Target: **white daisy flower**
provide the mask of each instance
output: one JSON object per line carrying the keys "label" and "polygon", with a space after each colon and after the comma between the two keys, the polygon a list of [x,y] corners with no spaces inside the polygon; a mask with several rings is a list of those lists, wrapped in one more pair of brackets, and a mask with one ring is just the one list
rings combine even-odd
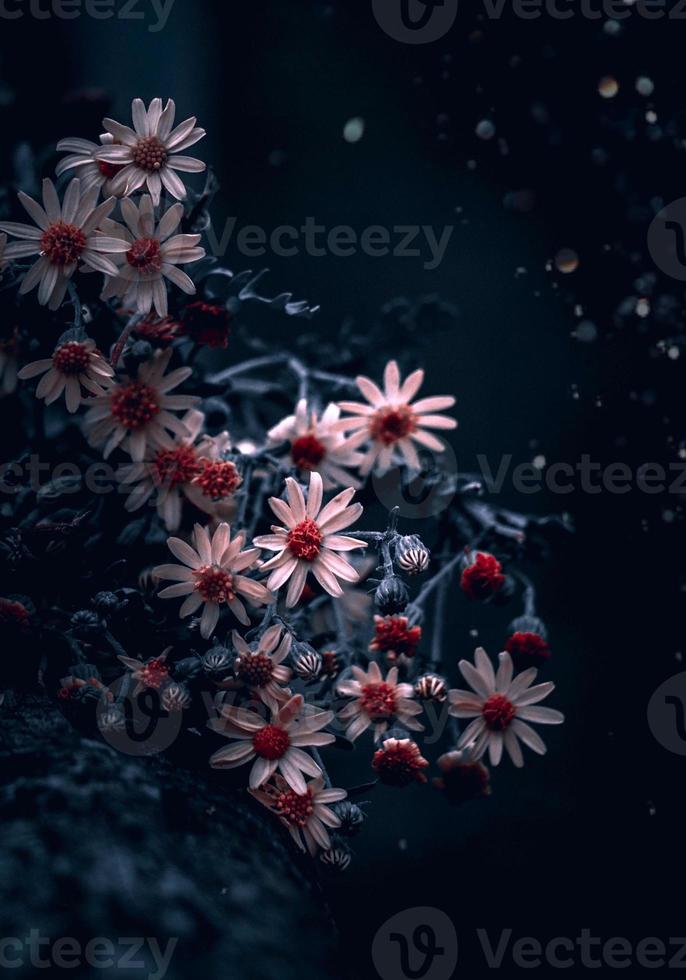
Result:
{"label": "white daisy flower", "polygon": [[391,667],[385,679],[376,661],[370,661],[367,672],[356,666],[351,667],[353,679],[341,680],[337,685],[338,694],[355,698],[338,713],[338,718],[349,724],[345,736],[353,742],[373,724],[375,740],[378,740],[392,722],[396,721],[408,729],[423,731],[423,725],[414,717],[422,712],[422,706],[413,700],[414,693],[412,684],[398,682],[398,667]]}
{"label": "white daisy flower", "polygon": [[496,674],[489,658],[484,649],[478,648],[475,654],[475,666],[463,659],[458,666],[473,691],[453,690],[449,691],[450,713],[456,717],[472,719],[458,741],[458,749],[470,747],[472,760],[479,760],[488,749],[491,765],[499,765],[505,747],[515,765],[520,768],[524,762],[519,740],[539,754],[545,754],[546,748],[540,737],[527,723],[562,724],[565,716],[557,710],[535,706],[554,690],[555,685],[551,681],[531,687],[538,673],[534,667],[526,670],[513,679],[513,662],[508,652],[499,654],[500,665]]}
{"label": "white daisy flower", "polygon": [[207,529],[196,524],[193,533],[194,548],[180,539],[171,536],[167,543],[170,550],[183,565],[170,564],[159,566],[152,571],[155,578],[175,581],[179,584],[167,587],[159,593],[160,598],[186,597],[180,609],[180,618],[192,615],[204,603],[200,626],[201,636],[206,639],[212,635],[219,619],[221,606],[226,604],[242,625],[250,625],[250,620],[241,597],[255,607],[273,602],[273,597],[266,587],[241,573],[255,565],[260,553],[257,548],[242,551],[245,540],[245,532],[240,532],[231,542],[229,525],[221,522],[210,539]]}
{"label": "white daisy flower", "polygon": [[282,663],[290,652],[293,637],[278,624],[268,628],[257,643],[248,644],[236,630],[232,632],[233,645],[238,654],[234,664],[234,673],[237,681],[244,685],[273,712],[277,712],[282,704],[290,699],[292,691],[281,686],[288,683],[294,673]]}
{"label": "white daisy flower", "polygon": [[172,349],[164,351],[158,350],[150,360],[139,366],[137,379],[125,378],[108,389],[105,394],[92,399],[92,407],[85,416],[84,431],[91,446],[102,447],[105,460],[119,446],[128,453],[135,462],[144,460],[148,447],[174,449],[174,444],[169,432],[185,440],[190,437],[185,424],[171,412],[193,408],[199,400],[197,396],[169,395],[171,391],[186,380],[193,373],[190,367],[178,368],[169,374],[165,373],[172,355]]}
{"label": "white daisy flower", "polygon": [[56,176],[59,177],[70,170],[74,170],[81,181],[83,193],[95,187],[106,197],[121,196],[121,192],[117,193],[113,188],[113,179],[120,173],[124,166],[97,159],[96,153],[104,146],[114,145],[114,139],[110,133],[100,134],[100,143],[78,138],[68,138],[60,141],[55,149],[60,152],[67,152],[69,155],[59,162],[56,168]]}
{"label": "white daisy flower", "polygon": [[179,154],[205,137],[205,130],[196,127],[196,117],[191,117],[173,129],[176,109],[174,101],[169,99],[163,111],[161,98],[154,98],[147,112],[142,99],[134,99],[132,105],[133,129],[106,117],[102,124],[113,138],[114,144],[96,151],[97,160],[124,167],[112,180],[113,193],[129,196],[146,184],[155,204],[159,205],[162,186],[177,200],[185,200],[187,193],[185,185],[176,171],[196,173],[206,170],[205,162]]}
{"label": "white daisy flower", "polygon": [[198,245],[200,234],[174,235],[184,215],[183,205],[177,204],[170,207],[156,224],[153,203],[150,195],[143,195],[139,208],[129,199],[121,200],[120,208],[127,227],[108,219],[103,226],[105,233],[123,245],[114,277],[107,280],[102,295],[103,300],[120,297],[125,307],[137,310],[140,315],[148,315],[154,306],[157,316],[164,318],[168,313],[166,278],[187,294],[192,295],[197,291],[193,281],[178,266],[195,262],[204,257],[206,251]]}
{"label": "white daisy flower", "polygon": [[233,706],[223,706],[220,710],[220,718],[210,723],[210,727],[222,735],[237,740],[237,744],[218,751],[209,759],[213,768],[232,769],[254,761],[249,778],[249,788],[257,789],[270,779],[278,769],[292,790],[301,794],[308,792],[303,773],[316,778],[322,776],[322,769],[302,748],[313,746],[320,747],[335,742],[335,735],[320,731],[334,719],[333,711],[303,710],[305,705],[302,695],[294,695],[268,722],[256,712]]}
{"label": "white daisy flower", "polygon": [[369,404],[343,401],[338,403],[342,410],[352,413],[357,417],[340,419],[335,425],[336,430],[353,433],[343,444],[350,450],[357,450],[366,443],[372,442],[365,454],[359,471],[365,476],[374,469],[379,473],[387,471],[395,461],[402,461],[415,470],[422,469],[414,442],[437,452],[443,452],[446,446],[426,429],[456,429],[457,420],[436,413],[453,406],[456,399],[450,395],[426,398],[410,404],[422,385],[425,376],[423,370],[415,370],[402,384],[397,362],[393,360],[384,369],[384,392],[370,379],[361,375],[356,378],[357,385]]}
{"label": "white daisy flower", "polygon": [[270,507],[286,527],[272,526],[272,534],[259,536],[253,542],[256,546],[279,553],[262,566],[262,570],[271,572],[266,586],[274,593],[290,579],[286,601],[287,608],[295,606],[302,595],[308,573],[312,573],[321,586],[335,598],[344,594],[338,579],[353,583],[359,581],[359,573],[339,553],[366,547],[365,543],[355,538],[336,533],[357,521],[364,510],[359,503],[348,506],[355,492],[353,487],[341,492],[322,508],[323,482],[319,473],[311,472],[307,503],[299,484],[292,478],[286,478],[286,493],[289,503],[277,498],[270,498]]}
{"label": "white daisy flower", "polygon": [[18,376],[22,381],[43,375],[36,389],[36,397],[45,400],[46,405],[53,404],[64,392],[67,410],[71,413],[75,413],[83,402],[90,401],[89,397],[83,394],[82,388],[91,395],[104,396],[115,371],[97,350],[94,340],[88,339],[84,341],[70,341],[57,346],[51,358],[38,360],[28,364],[19,371]]}
{"label": "white daisy flower", "polygon": [[18,371],[18,344],[17,333],[16,329],[10,337],[0,339],[0,396],[8,395],[14,393],[17,387]]}
{"label": "white daisy flower", "polygon": [[112,276],[117,274],[117,267],[111,256],[126,250],[120,240],[103,235],[99,229],[117,202],[113,197],[95,207],[99,192],[95,187],[84,193],[77,177],[68,186],[61,205],[53,183],[49,179],[43,180],[43,207],[23,192],[18,195],[23,206],[36,223],[37,227],[16,222],[0,222],[0,229],[24,241],[12,243],[7,246],[5,252],[7,258],[13,259],[36,255],[41,256],[26,274],[19,290],[24,295],[38,285],[38,301],[52,310],[58,309],[64,299],[70,279],[80,261],[93,270]]}
{"label": "white daisy flower", "polygon": [[345,440],[342,434],[334,429],[332,425],[340,419],[340,408],[334,404],[329,404],[320,418],[315,410],[309,410],[306,399],[301,399],[298,403],[294,414],[285,418],[269,431],[268,439],[274,445],[286,442],[291,444],[290,454],[293,464],[301,473],[316,471],[322,476],[325,491],[340,486],[360,487],[360,483],[347,472],[346,467],[359,467],[363,460],[362,454],[345,447]]}
{"label": "white daisy flower", "polygon": [[305,793],[296,793],[281,775],[276,774],[271,782],[266,784],[260,789],[249,789],[251,795],[276,815],[287,829],[298,847],[314,856],[320,848],[326,851],[331,847],[331,841],[326,828],[339,828],[341,821],[327,804],[344,800],[348,794],[345,790],[336,788],[326,788],[322,777],[307,782]]}
{"label": "white daisy flower", "polygon": [[[117,471],[117,478],[123,485],[132,486],[125,505],[126,511],[133,512],[144,506],[154,495],[158,514],[169,532],[177,531],[181,523],[184,496],[207,515],[219,515],[223,509],[221,505],[230,494],[218,499],[205,491],[206,483],[202,486],[195,482],[202,479],[207,467],[221,461],[221,457],[230,444],[229,434],[225,432],[213,437],[200,435],[205,419],[203,412],[191,409],[181,420],[188,434],[186,438],[178,436],[173,439],[171,447],[149,447],[144,460],[121,466]],[[236,469],[233,463],[226,465]]]}

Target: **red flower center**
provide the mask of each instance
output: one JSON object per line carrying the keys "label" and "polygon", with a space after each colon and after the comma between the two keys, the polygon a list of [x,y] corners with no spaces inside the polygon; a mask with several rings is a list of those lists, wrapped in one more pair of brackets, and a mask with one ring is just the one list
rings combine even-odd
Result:
{"label": "red flower center", "polygon": [[532,666],[541,667],[551,656],[551,649],[544,638],[535,632],[516,632],[508,638],[504,649],[510,653],[516,666],[522,669]]}
{"label": "red flower center", "polygon": [[125,164],[115,164],[102,160],[96,160],[96,163],[101,174],[108,179],[112,179],[124,168]]}
{"label": "red flower center", "polygon": [[416,422],[414,414],[408,406],[398,406],[392,408],[386,407],[379,410],[372,416],[370,424],[370,433],[373,439],[389,446],[408,436],[416,430]]}
{"label": "red flower center", "polygon": [[298,794],[292,790],[282,792],[275,798],[275,806],[279,816],[284,817],[290,824],[303,828],[306,824],[314,811],[314,807],[312,791],[308,789],[305,794]]}
{"label": "red flower center", "polygon": [[426,782],[426,776],[420,771],[430,765],[422,756],[416,743],[408,739],[402,740],[390,740],[384,743],[383,747],[376,752],[373,758],[372,767],[377,771],[382,782],[390,785],[401,786],[409,785],[412,781]]}
{"label": "red flower center", "polygon": [[242,682],[251,687],[261,687],[265,685],[273,678],[273,665],[269,656],[263,653],[248,653],[240,656],[236,661],[235,670],[238,677]]}
{"label": "red flower center", "polygon": [[375,617],[375,636],[370,648],[376,651],[382,651],[392,653],[398,656],[402,654],[408,657],[413,657],[421,640],[422,630],[420,626],[410,627],[408,618],[404,616]]}
{"label": "red flower center", "polygon": [[395,713],[396,703],[396,689],[384,682],[364,684],[360,700],[360,708],[374,721],[388,720]]}
{"label": "red flower center", "polygon": [[127,262],[134,268],[143,273],[149,273],[160,272],[162,265],[161,247],[158,239],[150,238],[142,238],[135,241],[126,255]]}
{"label": "red flower center", "polygon": [[482,709],[482,713],[488,727],[494,731],[502,731],[507,728],[515,716],[516,710],[511,701],[502,694],[492,694],[485,702]]}
{"label": "red flower center", "polygon": [[291,457],[295,466],[299,469],[313,471],[322,462],[326,455],[326,447],[313,435],[305,435],[295,440],[292,445],[291,450]]}
{"label": "red flower center", "polygon": [[257,755],[261,757],[272,761],[281,758],[286,752],[290,744],[290,738],[287,731],[272,724],[268,724],[255,733],[253,737],[253,746]]}
{"label": "red flower center", "polygon": [[220,500],[235,492],[242,483],[242,479],[235,464],[229,461],[218,461],[214,462],[206,462],[201,471],[194,479],[193,483],[201,488],[203,495],[213,500]]}
{"label": "red flower center", "polygon": [[157,690],[165,683],[169,675],[169,669],[163,660],[155,659],[148,662],[138,673],[138,679],[149,688]]}
{"label": "red flower center", "polygon": [[502,573],[502,565],[493,555],[479,552],[476,556],[474,562],[463,570],[460,584],[462,589],[468,597],[477,600],[484,600],[500,590],[505,583],[505,577]]}
{"label": "red flower center", "polygon": [[84,344],[76,342],[69,342],[62,345],[54,352],[52,360],[54,368],[61,373],[70,375],[74,375],[85,372],[89,365],[90,353]]}
{"label": "red flower center", "polygon": [[132,149],[132,159],[134,164],[141,169],[151,173],[159,171],[166,163],[168,159],[168,152],[163,143],[159,140],[157,136],[148,136],[140,139]]}
{"label": "red flower center", "polygon": [[157,401],[157,394],[154,389],[139,382],[133,382],[129,384],[117,387],[111,395],[111,413],[126,429],[137,431],[145,427],[158,413],[160,409]]}
{"label": "red flower center", "polygon": [[152,463],[154,480],[158,484],[171,488],[175,488],[182,484],[191,482],[201,470],[201,464],[198,460],[194,447],[188,445],[182,445],[172,450],[158,450]]}
{"label": "red flower center", "polygon": [[195,587],[205,602],[212,602],[220,604],[231,602],[235,597],[233,586],[233,577],[227,572],[215,566],[207,566],[193,573],[196,583]]}
{"label": "red flower center", "polygon": [[77,262],[86,246],[86,237],[82,230],[74,225],[60,221],[50,225],[44,232],[41,239],[41,253],[53,264],[61,266],[71,265]]}
{"label": "red flower center", "polygon": [[308,518],[290,531],[288,535],[288,546],[292,554],[297,558],[310,562],[314,561],[319,554],[323,536],[317,524],[312,520]]}

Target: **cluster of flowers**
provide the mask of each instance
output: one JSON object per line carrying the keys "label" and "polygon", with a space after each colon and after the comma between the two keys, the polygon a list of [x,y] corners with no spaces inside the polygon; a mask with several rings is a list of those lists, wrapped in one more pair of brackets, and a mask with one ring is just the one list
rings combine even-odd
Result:
{"label": "cluster of flowers", "polygon": [[[367,486],[369,475],[422,470],[419,450],[441,455],[446,446],[433,432],[454,429],[457,421],[443,413],[455,404],[453,396],[418,397],[425,373],[416,369],[403,380],[396,360],[387,362],[381,386],[366,376],[333,380],[358,391],[362,400],[323,401],[305,386],[293,412],[264,434],[264,446],[239,449],[228,432],[209,436],[200,396],[177,391],[192,384],[193,365],[171,368],[178,337],[190,335],[201,346],[226,346],[228,309],[201,300],[169,316],[169,284],[192,296],[197,286],[179,267],[202,260],[201,235],[178,233],[188,192],[177,172],[201,172],[205,164],[180,154],[204,136],[193,117],[174,128],[175,106],[155,98],[147,109],[140,99],[132,103],[133,129],[106,118],[100,145],[81,139],[62,140],[57,149],[70,153],[58,166],[58,176],[76,170],[61,200],[51,180],[43,183],[43,205],[20,193],[20,200],[36,226],[0,222],[0,230],[20,241],[0,240],[0,266],[12,263],[20,296],[37,286],[39,303],[58,311],[71,293],[76,269],[105,276],[100,302],[132,311],[127,329],[106,357],[80,327],[59,341],[51,357],[23,365],[17,375],[22,381],[40,377],[35,394],[49,405],[63,398],[70,414],[87,407],[81,426],[89,445],[105,458],[119,454],[118,478],[129,493],[124,507],[131,512],[153,503],[175,563],[157,565],[151,573],[162,599],[182,599],[178,614],[210,642],[220,628],[233,627],[225,646],[217,641],[193,662],[174,663],[171,649],[144,661],[120,652],[119,658],[137,684],[131,696],[154,691],[166,713],[191,711],[197,674],[211,678],[217,711],[209,729],[231,742],[213,753],[209,763],[218,770],[248,767],[249,792],[285,824],[298,846],[341,868],[350,858],[338,835],[355,830],[363,817],[343,789],[332,787],[318,749],[373,734],[371,766],[381,782],[398,787],[426,781],[427,762],[417,741],[425,727],[420,718],[428,703],[445,706],[447,718],[468,721],[451,751],[441,756],[436,784],[455,800],[488,794],[490,777],[481,760],[487,754],[495,767],[506,752],[517,767],[524,764],[520,742],[541,754],[546,748],[530,723],[558,724],[563,715],[539,704],[555,685],[533,682],[550,654],[544,628],[531,609],[513,627],[496,671],[484,650],[458,666],[471,690],[455,690],[439,672],[439,659],[422,654],[425,607],[433,593],[445,593],[454,571],[464,594],[474,601],[489,602],[509,587],[501,561],[472,541],[433,562],[420,537],[399,534],[394,513],[386,532],[355,530],[364,509],[353,497]],[[76,670],[63,679],[59,696],[65,702],[94,692],[107,706],[103,731],[123,725],[114,696],[94,672]],[[117,368],[132,332],[150,342],[150,354],[129,374]],[[377,616],[360,586],[371,569],[363,556],[370,547],[378,553],[381,579],[372,580]],[[23,629],[30,616],[20,601],[0,600],[0,619]],[[407,578],[427,574],[427,583],[411,603]],[[160,208],[162,189],[178,200],[165,211]],[[206,517],[189,535],[183,532],[198,511]],[[264,499],[276,522],[265,528]],[[24,271],[16,261],[35,256],[35,263]],[[438,602],[434,630],[443,627]],[[326,640],[312,646],[316,632]]]}

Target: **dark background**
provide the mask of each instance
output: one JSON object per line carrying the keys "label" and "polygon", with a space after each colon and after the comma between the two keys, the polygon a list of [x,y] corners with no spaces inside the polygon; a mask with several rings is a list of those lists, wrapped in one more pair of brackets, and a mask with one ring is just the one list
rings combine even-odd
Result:
{"label": "dark background", "polygon": [[[675,462],[683,435],[683,359],[666,357],[665,348],[681,350],[683,289],[656,269],[645,249],[646,229],[656,209],[685,193],[684,102],[686,21],[622,20],[616,34],[590,20],[484,20],[472,0],[447,36],[433,45],[403,47],[380,31],[368,3],[261,0],[215,4],[177,0],[164,31],[151,34],[146,21],[0,19],[2,175],[11,179],[17,140],[27,140],[38,154],[63,135],[97,136],[104,111],[126,122],[132,97],[174,96],[181,119],[194,113],[209,133],[198,156],[212,162],[223,187],[212,209],[220,238],[225,218],[270,229],[314,216],[323,225],[456,225],[446,258],[436,271],[426,271],[418,258],[266,257],[274,292],[286,289],[323,307],[315,327],[330,337],[348,317],[364,329],[390,300],[437,294],[460,309],[459,319],[426,350],[427,393],[456,393],[460,428],[452,441],[460,467],[472,470],[477,452],[497,466],[501,454],[576,463],[585,452],[601,463]],[[682,517],[680,497],[638,493],[522,496],[506,486],[501,502],[534,513],[570,511],[578,530],[545,567],[528,569],[539,584],[539,610],[550,627],[554,656],[547,673],[559,686],[550,703],[566,711],[566,726],[546,731],[549,753],[516,772],[506,761],[494,775],[492,798],[454,810],[433,789],[376,790],[350,872],[327,887],[352,969],[372,977],[371,940],[385,919],[403,909],[425,905],[445,909],[458,927],[463,967],[483,969],[474,927],[537,937],[576,936],[585,926],[601,937],[671,937],[684,933],[682,902],[672,889],[682,879],[683,761],[653,740],[646,721],[647,700],[660,682],[678,671],[683,640]],[[474,633],[494,655],[517,608],[495,612],[455,600],[444,656],[451,668],[474,647]],[[581,257],[577,272],[564,276],[551,260],[567,246]],[[365,119],[365,136],[352,146],[343,139],[344,124],[357,115]],[[278,320],[260,327],[295,343],[298,323]],[[581,318],[597,325],[597,340],[583,344],[573,334]],[[597,82],[610,74],[621,83],[616,99],[601,99]],[[339,776],[366,780],[364,751]],[[479,140],[474,129],[486,117],[497,126],[494,140]],[[635,80],[644,74],[655,82],[654,96],[638,95]],[[526,190],[530,208],[517,211],[509,195]],[[237,271],[252,264],[229,249],[226,262]],[[639,296],[650,299],[649,317],[634,314]]]}

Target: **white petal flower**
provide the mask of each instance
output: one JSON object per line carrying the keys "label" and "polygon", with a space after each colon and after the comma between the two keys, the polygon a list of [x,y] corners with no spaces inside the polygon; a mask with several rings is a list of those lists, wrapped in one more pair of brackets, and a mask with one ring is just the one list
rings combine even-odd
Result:
{"label": "white petal flower", "polygon": [[363,460],[363,455],[346,447],[344,436],[333,428],[340,417],[340,408],[334,404],[329,404],[320,418],[315,410],[309,410],[306,399],[301,399],[298,403],[294,414],[285,418],[268,432],[268,439],[273,445],[290,442],[290,453],[293,464],[300,472],[318,472],[322,477],[325,491],[340,486],[359,487],[360,483],[350,475],[346,468],[359,467]]}
{"label": "white petal flower", "polygon": [[[107,388],[111,385],[114,370],[96,348],[94,341],[88,339],[84,341],[69,341],[58,346],[55,350],[51,358],[38,360],[28,364],[19,371],[18,376],[21,380],[26,380],[42,375],[36,390],[36,397],[45,401],[46,405],[52,404],[64,393],[67,408],[70,413],[75,413],[83,402],[91,401],[88,395],[105,396]],[[84,396],[83,389],[89,394]]]}
{"label": "white petal flower", "polygon": [[255,565],[260,553],[258,548],[242,550],[245,540],[245,533],[241,532],[231,541],[229,524],[221,523],[210,538],[207,530],[196,524],[193,535],[195,549],[177,537],[168,538],[168,547],[182,565],[172,564],[159,566],[153,570],[154,577],[179,583],[165,588],[158,594],[162,598],[185,597],[179,613],[181,618],[191,615],[204,605],[199,630],[203,638],[208,639],[216,628],[222,606],[227,605],[242,625],[251,625],[242,598],[254,606],[261,606],[273,601],[273,597],[265,586],[242,574]]}
{"label": "white petal flower", "polygon": [[236,630],[232,632],[233,646],[238,653],[234,665],[234,673],[237,682],[245,686],[273,712],[277,712],[282,704],[290,699],[292,692],[287,688],[280,686],[289,682],[293,672],[283,664],[290,651],[293,637],[277,624],[268,628],[257,643],[248,644]]}
{"label": "white petal flower", "polygon": [[174,204],[156,224],[153,202],[149,195],[143,195],[139,208],[129,199],[122,200],[120,208],[127,227],[109,219],[103,225],[103,232],[121,244],[118,266],[113,277],[107,280],[102,295],[103,300],[120,296],[125,306],[136,310],[141,315],[148,315],[154,306],[158,316],[164,318],[168,315],[167,279],[191,296],[197,291],[193,281],[178,266],[193,263],[204,257],[205,250],[198,246],[201,236],[197,234],[175,234],[183,216],[183,204]]}
{"label": "white petal flower", "polygon": [[475,666],[464,660],[458,665],[472,691],[454,690],[449,691],[450,713],[456,717],[471,720],[458,741],[458,749],[469,748],[472,760],[479,760],[488,749],[491,765],[499,765],[505,748],[516,767],[521,767],[524,762],[519,740],[541,756],[546,750],[544,743],[528,722],[543,724],[562,724],[565,715],[556,710],[536,705],[555,689],[552,681],[531,687],[537,676],[537,670],[532,667],[513,678],[513,662],[508,652],[499,654],[500,665],[496,674],[485,650],[478,648],[475,654]]}
{"label": "white petal flower", "polygon": [[333,711],[307,710],[302,695],[294,695],[268,722],[256,712],[233,706],[225,706],[220,709],[220,718],[209,724],[215,731],[238,742],[215,753],[209,761],[214,768],[231,769],[254,761],[249,778],[249,788],[257,789],[269,780],[278,769],[294,793],[305,794],[308,788],[303,775],[322,777],[322,770],[310,755],[302,750],[306,747],[330,745],[335,739],[335,735],[320,731],[334,719]]}
{"label": "white petal flower", "polygon": [[360,504],[349,505],[355,492],[353,487],[341,492],[322,508],[323,484],[321,475],[314,471],[310,476],[310,482],[307,503],[299,484],[292,478],[286,478],[286,492],[288,503],[278,498],[271,498],[269,502],[272,510],[286,527],[272,526],[272,534],[256,537],[253,543],[258,547],[277,552],[276,556],[262,566],[262,570],[271,572],[267,584],[269,589],[275,592],[290,579],[286,601],[288,607],[295,607],[302,594],[308,573],[312,573],[321,586],[334,597],[340,597],[343,593],[339,580],[352,583],[359,581],[359,573],[339,553],[366,547],[363,541],[337,533],[359,519],[363,509]]}
{"label": "white petal flower", "polygon": [[357,666],[351,667],[353,679],[343,679],[337,685],[338,693],[355,699],[338,712],[338,717],[348,725],[346,737],[353,741],[373,725],[375,741],[379,739],[391,722],[396,721],[409,729],[422,732],[423,726],[414,717],[422,712],[422,706],[413,700],[414,694],[412,685],[408,683],[398,683],[398,668],[394,666],[389,671],[385,679],[377,663],[372,660],[366,672]]}
{"label": "white petal flower", "polygon": [[110,133],[100,134],[100,144],[79,138],[69,138],[61,140],[57,145],[57,151],[69,154],[58,163],[55,176],[59,177],[70,170],[74,170],[81,181],[83,194],[95,187],[105,197],[122,196],[122,192],[113,187],[113,180],[123,168],[123,164],[117,165],[97,158],[97,153],[104,146],[112,146],[115,140]]}
{"label": "white petal flower", "polygon": [[173,449],[174,445],[170,433],[184,439],[190,438],[185,424],[172,412],[191,409],[199,400],[199,397],[168,394],[192,374],[191,367],[180,368],[165,374],[173,351],[169,350],[156,351],[154,357],[140,366],[136,379],[125,378],[108,389],[104,395],[94,397],[84,422],[84,429],[90,445],[102,448],[105,459],[119,446],[129,454],[135,462],[144,460],[148,447]]}
{"label": "white petal flower", "polygon": [[[200,435],[205,418],[202,412],[191,410],[180,419],[187,432],[187,436],[174,435],[171,447],[149,447],[142,461],[123,465],[117,471],[117,479],[124,485],[132,486],[125,505],[127,512],[136,511],[154,497],[158,513],[169,532],[177,531],[181,523],[184,497],[205,513],[214,516],[228,516],[230,493],[218,499],[210,494],[197,481],[202,481],[205,471],[219,463],[230,442],[229,434],[225,432],[213,437]],[[224,464],[235,469],[234,464]]]}
{"label": "white petal flower", "polygon": [[367,403],[342,401],[338,407],[356,416],[342,419],[334,425],[338,431],[351,432],[344,445],[351,450],[356,450],[371,441],[371,447],[366,451],[360,470],[364,476],[374,469],[379,473],[387,471],[396,461],[403,462],[414,471],[422,468],[414,442],[436,452],[444,452],[445,446],[429,429],[451,430],[457,427],[456,420],[438,413],[455,405],[455,398],[451,396],[428,397],[412,403],[424,380],[424,372],[416,369],[402,384],[397,363],[390,360],[384,372],[384,392],[369,378],[360,375],[356,380],[359,388]]}
{"label": "white petal flower", "polygon": [[0,229],[21,240],[6,246],[5,253],[7,258],[13,259],[39,255],[38,259],[24,277],[19,292],[23,295],[38,286],[38,302],[54,310],[58,309],[64,299],[70,279],[81,261],[90,269],[112,276],[117,275],[117,267],[112,257],[125,250],[124,242],[102,235],[101,226],[116,204],[114,196],[96,207],[98,189],[94,187],[84,193],[78,177],[68,185],[61,205],[53,183],[47,179],[43,181],[43,207],[21,191],[18,198],[37,226],[12,222],[0,222]]}
{"label": "white petal flower", "polygon": [[340,820],[328,805],[345,799],[347,795],[346,790],[326,787],[323,778],[319,777],[308,782],[304,793],[296,793],[282,776],[276,774],[271,782],[267,783],[260,789],[249,789],[251,795],[276,815],[288,830],[296,845],[303,851],[307,850],[313,857],[320,848],[326,851],[332,846],[327,829],[340,827]]}
{"label": "white petal flower", "polygon": [[187,190],[177,171],[197,173],[206,170],[206,164],[192,157],[184,156],[182,152],[202,139],[206,131],[196,126],[196,117],[189,118],[174,128],[175,103],[169,99],[163,110],[161,98],[154,98],[147,111],[142,99],[135,99],[132,104],[133,129],[108,118],[103,120],[103,125],[115,142],[97,151],[95,159],[124,168],[113,178],[111,186],[114,193],[128,196],[146,185],[155,205],[159,205],[162,187],[176,200],[186,200]]}

